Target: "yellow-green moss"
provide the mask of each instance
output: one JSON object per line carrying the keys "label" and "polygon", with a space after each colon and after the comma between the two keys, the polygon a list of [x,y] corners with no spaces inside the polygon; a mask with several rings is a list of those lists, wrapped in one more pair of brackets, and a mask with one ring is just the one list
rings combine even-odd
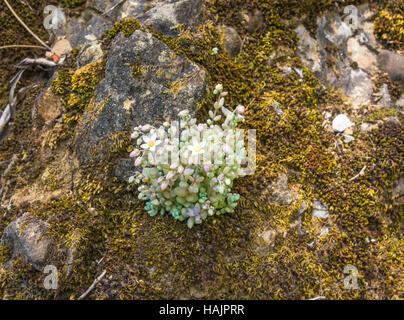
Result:
{"label": "yellow-green moss", "polygon": [[78,7],[82,5],[87,1],[85,0],[63,0],[63,4],[64,3],[66,7],[70,8],[74,8]]}
{"label": "yellow-green moss", "polygon": [[10,257],[11,258],[9,246],[5,245],[0,245],[0,263],[4,263],[8,261],[9,261]]}
{"label": "yellow-green moss", "polygon": [[[181,36],[176,39],[153,33],[177,53],[184,55],[207,71],[211,89],[220,81],[229,93],[226,105],[231,108],[240,103],[247,105],[245,128],[257,129],[257,169],[254,175],[239,179],[234,187],[241,195],[240,204],[234,214],[216,218],[193,230],[166,217],[150,219],[143,209],[143,205],[136,197],[136,187],[124,184],[112,175],[118,158],[124,157],[130,144],[129,132],[106,137],[107,159],[80,169],[80,180],[74,184],[74,194],[44,203],[35,203],[31,209],[37,217],[48,222],[52,234],[66,244],[79,246],[79,253],[70,279],[62,279],[57,298],[74,298],[83,292],[101,270],[106,269],[114,278],[99,286],[90,294],[89,298],[106,298],[115,286],[118,291],[112,296],[121,299],[167,299],[190,298],[190,289],[202,292],[199,297],[214,299],[303,299],[323,295],[330,299],[392,299],[402,297],[404,287],[400,278],[403,265],[400,206],[393,203],[389,197],[392,182],[402,175],[403,125],[385,123],[375,132],[365,135],[355,132],[355,140],[343,150],[334,148],[339,138],[323,127],[323,110],[350,112],[336,92],[322,89],[322,85],[301,63],[295,55],[276,62],[303,69],[303,80],[293,73],[286,78],[275,64],[268,64],[268,59],[279,46],[288,47],[293,53],[296,48],[296,35],[283,19],[308,13],[312,18],[318,16],[318,10],[334,5],[335,1],[257,1],[214,1],[207,3],[208,14],[217,14],[217,22],[235,27],[245,41],[240,55],[233,58],[221,53],[212,57],[211,50],[218,45],[219,35],[213,23],[202,26],[195,33],[180,26]],[[289,175],[289,185],[298,189],[300,199],[288,207],[273,204],[267,194],[269,185],[278,178],[280,171]],[[307,232],[303,235],[289,225],[295,220],[302,200],[311,201],[314,197],[328,204],[333,226],[312,219],[310,206],[301,216],[302,226]],[[260,9],[264,16],[263,29],[248,37],[237,17],[241,9]],[[260,256],[254,248],[257,235],[264,227],[277,230],[274,246]],[[358,267],[360,290],[344,290],[343,285],[343,268],[349,264]],[[75,69],[71,68],[60,78],[59,85],[65,83],[67,89],[60,92],[67,104],[73,90],[72,80]],[[199,119],[203,120],[213,103],[214,96],[208,94],[199,105]],[[2,296],[19,296],[10,289],[19,279],[7,279],[7,292],[0,292]],[[353,181],[349,180],[367,164],[366,174]],[[319,227],[329,226],[328,236],[319,237]],[[121,25],[110,32],[110,40],[122,29]],[[275,103],[283,110],[282,116],[276,113]],[[41,290],[40,297],[48,298]]]}
{"label": "yellow-green moss", "polygon": [[134,18],[129,18],[116,23],[115,23],[113,27],[109,30],[104,33],[103,37],[105,40],[105,38],[110,40],[114,39],[119,32],[123,33],[125,37],[128,37],[132,35],[136,30],[140,29],[140,25],[138,21]]}
{"label": "yellow-green moss", "polygon": [[375,111],[363,118],[362,122],[377,122],[378,120],[382,120],[387,118],[388,117],[398,117],[400,113],[399,112],[396,108],[392,107],[387,107],[389,108],[385,108],[378,110]]}
{"label": "yellow-green moss", "polygon": [[401,3],[397,2],[396,4],[390,5],[385,9],[380,11],[380,12],[375,20],[375,34],[379,41],[386,45],[388,48],[399,49],[404,50],[404,5],[401,0]]}

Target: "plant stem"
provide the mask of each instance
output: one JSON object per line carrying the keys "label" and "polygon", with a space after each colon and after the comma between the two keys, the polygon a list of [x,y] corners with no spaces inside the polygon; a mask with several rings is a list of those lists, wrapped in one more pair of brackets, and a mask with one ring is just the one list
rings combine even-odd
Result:
{"label": "plant stem", "polygon": [[1,46],[0,49],[17,48],[32,48],[39,49],[48,50],[48,49],[42,46],[28,45],[8,45],[4,46]]}
{"label": "plant stem", "polygon": [[4,1],[10,10],[17,19],[28,32],[39,42],[47,49],[51,51],[52,51],[52,48],[51,48],[47,45],[27,26],[17,14],[8,2],[9,1],[5,0]]}

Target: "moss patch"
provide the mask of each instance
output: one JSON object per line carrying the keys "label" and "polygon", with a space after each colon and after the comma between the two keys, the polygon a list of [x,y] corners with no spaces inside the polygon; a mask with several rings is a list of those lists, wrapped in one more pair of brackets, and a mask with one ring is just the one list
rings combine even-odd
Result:
{"label": "moss patch", "polygon": [[[227,105],[230,109],[240,103],[247,106],[245,128],[257,129],[257,169],[254,175],[238,180],[234,188],[242,196],[235,213],[215,218],[192,230],[166,217],[150,219],[143,209],[144,204],[137,199],[136,189],[121,182],[112,175],[118,159],[126,157],[130,149],[129,131],[105,137],[110,141],[107,157],[90,167],[82,167],[77,179],[72,179],[72,193],[44,203],[28,203],[18,210],[29,211],[50,224],[50,233],[64,244],[77,250],[75,265],[70,279],[62,275],[59,291],[52,296],[42,291],[30,291],[28,296],[15,285],[20,279],[34,277],[23,267],[7,280],[7,286],[0,293],[1,297],[77,298],[103,269],[107,269],[108,281],[102,281],[88,298],[155,299],[201,298],[218,299],[305,299],[323,295],[330,299],[401,299],[404,291],[400,275],[403,269],[402,206],[391,199],[392,184],[403,174],[403,115],[399,112],[395,113],[400,123],[385,121],[372,133],[364,134],[354,129],[355,140],[349,145],[340,144],[340,138],[323,127],[323,112],[352,112],[337,92],[326,88],[303,66],[295,54],[297,39],[292,26],[285,19],[307,15],[308,22],[319,14],[319,10],[335,5],[336,1],[236,1],[208,1],[206,15],[211,21],[193,31],[179,26],[181,37],[174,39],[153,33],[177,53],[185,56],[206,69],[212,89],[219,82],[228,92]],[[52,86],[64,101],[69,118],[92,106],[90,93],[94,84],[94,72],[79,72],[67,63]],[[217,25],[222,23],[234,27],[244,40],[242,52],[233,59],[222,52],[212,56],[212,47],[220,47]],[[299,199],[290,205],[273,204],[268,188],[280,173],[288,173],[290,187],[297,191]],[[263,28],[251,35],[246,32],[237,15],[242,9],[259,9],[264,15]],[[330,221],[320,221],[311,217],[311,207],[299,214],[300,203],[317,199],[329,205]],[[103,38],[107,47],[117,34],[127,28],[124,35],[129,37],[139,26],[135,20],[115,25]],[[347,264],[358,267],[360,290],[344,290],[344,269]],[[274,243],[258,253],[256,246],[257,235],[268,228],[276,233]],[[209,93],[199,106],[198,119],[203,120],[213,104],[213,97]],[[283,75],[282,66],[299,68],[304,71],[302,80],[297,74]],[[269,58],[279,47],[287,47],[291,57]],[[17,165],[20,171],[34,172],[28,160]],[[330,228],[326,237],[319,234],[324,226]],[[79,103],[70,103],[72,95],[77,95]],[[35,154],[28,148],[28,159],[35,159]],[[366,166],[365,174],[351,180]],[[22,186],[33,182],[28,177]],[[1,219],[1,228],[9,222]],[[357,124],[362,121],[351,114]],[[16,210],[6,219],[18,215]],[[377,118],[386,116],[371,114]]]}

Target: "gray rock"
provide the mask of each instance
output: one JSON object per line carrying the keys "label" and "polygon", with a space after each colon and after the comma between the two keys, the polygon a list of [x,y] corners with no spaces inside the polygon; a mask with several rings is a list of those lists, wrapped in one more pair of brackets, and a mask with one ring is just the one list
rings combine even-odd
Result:
{"label": "gray rock", "polygon": [[340,16],[336,14],[326,14],[318,19],[317,23],[318,27],[318,36],[317,36],[321,43],[325,46],[330,44],[338,47],[343,45],[353,33],[351,26],[342,21]]}
{"label": "gray rock", "polygon": [[367,104],[371,102],[371,96],[373,92],[373,86],[372,82],[367,73],[360,69],[352,69],[347,77],[342,78],[341,81],[338,81],[339,85],[344,91],[352,100],[353,107],[359,107],[363,105]]}
{"label": "gray rock", "polygon": [[240,14],[241,22],[245,29],[251,34],[259,30],[262,25],[264,21],[262,12],[257,9],[255,9],[252,11],[243,10]]}
{"label": "gray rock", "polygon": [[299,38],[298,48],[297,53],[302,60],[303,64],[307,67],[318,77],[323,81],[334,87],[341,88],[345,94],[349,97],[354,108],[371,103],[371,99],[373,92],[373,87],[370,74],[374,73],[377,63],[376,53],[374,53],[373,42],[374,38],[372,34],[373,29],[373,25],[363,21],[359,21],[358,29],[355,34],[352,26],[342,21],[340,16],[336,14],[326,14],[317,20],[318,30],[316,35],[316,39],[311,36],[305,28],[301,25],[295,30]]}
{"label": "gray rock", "polygon": [[99,152],[93,155],[93,151],[103,150],[113,143],[110,138],[115,134],[126,130],[131,131],[133,127],[146,124],[160,125],[165,121],[176,119],[179,111],[187,109],[192,113],[196,112],[197,104],[207,91],[207,79],[205,71],[182,56],[175,55],[167,45],[150,34],[137,29],[130,38],[125,38],[122,34],[118,35],[112,44],[106,66],[105,77],[96,88],[94,106],[87,109],[78,128],[75,144],[78,158],[81,164],[90,163],[95,160],[97,161],[103,158],[103,152]]}
{"label": "gray rock", "polygon": [[298,197],[298,194],[289,189],[288,184],[288,176],[285,174],[280,174],[280,175],[277,181],[271,185],[272,191],[271,197],[270,198],[271,202],[275,203],[279,205],[289,205],[295,201]]}
{"label": "gray rock", "polygon": [[234,56],[238,55],[241,49],[242,39],[234,28],[226,26],[220,26],[218,29],[221,36],[220,42],[221,44],[222,49],[230,56],[234,57]]}
{"label": "gray rock", "polygon": [[118,163],[115,169],[114,176],[118,178],[119,180],[123,182],[127,182],[129,178],[135,174],[137,170],[136,169],[134,165],[134,160],[129,158],[118,159]]}
{"label": "gray rock", "polygon": [[379,94],[381,97],[381,98],[378,104],[382,107],[390,107],[392,103],[392,100],[388,89],[388,85],[387,84],[383,84],[382,88],[380,89]]}
{"label": "gray rock", "polygon": [[[365,45],[361,44],[361,41],[363,41],[363,37],[358,36],[355,38],[350,38],[347,42],[347,52],[350,58],[357,64],[359,68],[371,72],[373,71],[377,63],[377,58],[375,54],[368,49]],[[363,31],[361,35],[366,35]]]}
{"label": "gray rock", "polygon": [[107,8],[111,3],[110,2],[112,1],[106,0],[89,0],[88,3],[88,5],[89,7],[94,9],[101,13],[105,12]]}
{"label": "gray rock", "polygon": [[93,15],[87,22],[83,17],[75,18],[69,21],[66,28],[66,37],[69,41],[72,47],[72,48],[76,48],[101,38],[104,32],[112,27],[112,23],[106,19],[96,15]]}
{"label": "gray rock", "polygon": [[127,18],[132,18],[132,17],[136,18],[151,9],[158,3],[157,1],[149,0],[133,0],[131,1],[127,1],[125,2],[118,8],[117,13],[113,18],[118,21]]}
{"label": "gray rock", "polygon": [[378,63],[380,69],[384,72],[388,73],[392,81],[399,82],[404,91],[404,55],[397,54],[397,53],[386,50],[382,50],[379,54],[377,58]]}
{"label": "gray rock", "polygon": [[310,34],[303,25],[299,25],[295,30],[295,31],[299,38],[298,49],[297,47],[297,52],[305,66],[306,66],[315,73],[319,73],[322,69],[321,62],[320,48],[318,42],[313,38],[312,38]]}
{"label": "gray rock", "polygon": [[398,197],[403,195],[404,193],[404,177],[401,177],[399,180],[394,183],[395,187],[394,185],[393,193],[393,197]]}
{"label": "gray rock", "polygon": [[368,133],[378,128],[378,124],[374,124],[366,123],[366,122],[361,124],[361,131],[365,133]]}
{"label": "gray rock", "polygon": [[156,4],[153,8],[152,8],[143,14],[137,17],[140,23],[150,27],[157,32],[163,33],[168,36],[175,37],[179,36],[179,31],[171,29],[180,23],[187,27],[194,27],[202,23],[202,8],[203,0],[167,0]]}
{"label": "gray rock", "polygon": [[404,107],[404,92],[396,102],[396,105],[400,107]]}
{"label": "gray rock", "polygon": [[84,46],[80,51],[77,57],[77,66],[79,69],[90,63],[93,63],[103,58],[104,54],[99,41],[94,41],[94,42],[84,45]]}
{"label": "gray rock", "polygon": [[316,217],[320,218],[325,219],[329,217],[329,210],[327,205],[320,202],[321,201],[315,200],[314,199],[313,205],[312,218]]}
{"label": "gray rock", "polygon": [[48,227],[46,223],[35,218],[26,212],[25,214],[12,222],[4,229],[3,235],[0,244],[7,245],[11,248],[13,258],[18,256],[23,258],[27,262],[34,266],[38,271],[42,271],[50,254],[52,246],[52,243],[50,239],[47,235],[47,231]]}

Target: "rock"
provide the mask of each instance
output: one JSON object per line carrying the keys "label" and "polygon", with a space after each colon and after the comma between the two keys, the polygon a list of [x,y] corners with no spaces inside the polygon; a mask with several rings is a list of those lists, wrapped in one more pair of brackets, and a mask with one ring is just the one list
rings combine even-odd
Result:
{"label": "rock", "polygon": [[339,115],[335,117],[332,123],[332,127],[335,132],[344,132],[344,131],[352,126],[353,126],[353,124],[346,115],[342,114],[339,114]]}
{"label": "rock", "polygon": [[378,94],[381,98],[379,102],[377,103],[382,107],[390,107],[392,103],[392,101],[387,84],[383,84],[383,85]]}
{"label": "rock", "polygon": [[107,7],[111,6],[111,1],[109,0],[89,0],[88,3],[88,7],[92,8],[101,13],[103,13],[106,11]]}
{"label": "rock", "polygon": [[396,102],[396,105],[400,107],[404,107],[404,92]]}
{"label": "rock", "polygon": [[67,39],[61,38],[54,44],[52,48],[55,54],[56,54],[60,57],[69,54],[72,50],[72,48],[69,41]]}
{"label": "rock", "polygon": [[378,63],[380,69],[384,72],[388,73],[392,81],[399,82],[404,91],[404,56],[397,53],[386,50],[382,50],[379,54],[377,58]]}
{"label": "rock", "polygon": [[394,183],[394,185],[395,185],[392,193],[393,197],[399,197],[403,195],[404,193],[404,177],[401,177],[399,180]]}
{"label": "rock", "polygon": [[298,213],[299,217],[302,217],[303,213],[307,210],[308,206],[308,205],[306,201],[303,201],[297,213]]}
{"label": "rock", "polygon": [[291,68],[288,66],[287,66],[282,69],[282,73],[283,77],[288,77],[292,72],[292,68]]}
{"label": "rock", "polygon": [[114,176],[118,178],[119,180],[123,182],[127,182],[129,178],[135,174],[136,173],[136,169],[134,166],[134,160],[132,159],[119,159],[117,165],[115,169]]}
{"label": "rock", "polygon": [[273,203],[280,205],[289,205],[293,203],[298,197],[298,196],[297,192],[295,192],[289,189],[288,184],[288,176],[285,174],[280,174],[280,175],[277,181],[271,185],[272,193],[270,198]]}
{"label": "rock", "polygon": [[72,48],[76,48],[101,38],[104,32],[112,28],[113,24],[106,19],[96,15],[93,15],[87,22],[83,17],[75,18],[71,19],[68,23],[66,29],[66,35],[67,39],[70,43]]}
{"label": "rock", "polygon": [[322,228],[321,228],[320,232],[320,236],[324,236],[328,234],[329,233],[329,229],[328,227],[324,227]]}
{"label": "rock", "polygon": [[374,35],[374,23],[370,22],[363,22],[362,26],[362,30],[359,31],[359,35],[360,43],[369,47],[375,50],[378,48],[376,39]]}
{"label": "rock", "polygon": [[257,31],[262,27],[264,21],[262,12],[257,9],[255,9],[252,11],[243,10],[240,14],[241,22],[245,29],[251,34],[252,34]]}
{"label": "rock", "polygon": [[373,91],[373,85],[370,74],[375,72],[377,64],[377,59],[376,55],[373,51],[373,45],[374,36],[370,34],[373,29],[373,24],[360,20],[358,26],[357,32],[354,32],[351,25],[346,24],[338,14],[326,14],[317,20],[317,30],[316,39],[311,36],[305,28],[301,25],[295,30],[299,38],[297,53],[305,66],[309,68],[315,75],[332,86],[341,88],[345,94],[349,97],[354,108],[358,108],[371,102]]}
{"label": "rock", "polygon": [[255,242],[254,249],[258,255],[262,257],[266,256],[270,253],[270,249],[274,247],[277,234],[277,231],[276,231],[272,229],[266,229],[257,235]]}
{"label": "rock", "polygon": [[318,27],[318,38],[323,45],[325,46],[329,44],[339,47],[345,44],[349,37],[353,36],[353,31],[351,26],[342,21],[340,16],[336,14],[326,14],[318,19],[317,23]]}
{"label": "rock", "polygon": [[239,54],[241,49],[242,39],[234,28],[226,26],[220,26],[218,29],[220,36],[220,44],[222,48],[229,56],[233,57]]}
{"label": "rock", "polygon": [[301,79],[303,78],[304,74],[303,75],[303,70],[302,70],[298,68],[293,68],[293,69],[295,72],[300,78]]}
{"label": "rock", "polygon": [[352,69],[347,77],[343,78],[341,81],[337,82],[338,86],[342,88],[347,95],[351,98],[354,108],[357,108],[363,105],[365,105],[371,102],[371,98],[373,91],[373,85],[371,80],[367,74],[363,70],[359,69]]}
{"label": "rock", "polygon": [[153,0],[152,1],[148,0],[137,0],[135,1],[127,1],[122,4],[117,10],[116,9],[117,13],[114,17],[117,21],[128,18],[135,17],[135,18],[151,9],[157,4],[157,0],[155,4]]}
{"label": "rock", "polygon": [[317,73],[321,71],[322,69],[321,63],[320,48],[318,43],[315,39],[310,36],[310,34],[303,25],[299,25],[295,30],[299,38],[299,41],[297,51],[298,55],[301,57],[303,64],[309,68],[312,72]]}
{"label": "rock", "polygon": [[367,133],[373,130],[378,128],[378,124],[362,123],[361,126],[361,131],[365,133]]}
{"label": "rock", "polygon": [[[205,71],[182,56],[178,56],[165,44],[149,33],[137,30],[127,39],[121,34],[116,37],[111,47],[108,60],[106,65],[105,78],[96,87],[94,104],[86,110],[77,131],[75,146],[80,163],[90,163],[95,160],[100,160],[105,156],[102,151],[113,143],[111,137],[126,130],[131,131],[134,126],[149,124],[159,125],[171,119],[176,119],[179,111],[187,109],[192,113],[196,112],[197,104],[207,91],[207,77]],[[93,151],[100,151],[93,155]]]}
{"label": "rock", "polygon": [[48,88],[43,94],[38,101],[38,105],[37,107],[38,113],[45,121],[46,122],[51,122],[53,121],[61,115],[63,111],[63,105],[61,100],[59,96],[57,96],[52,92],[51,88]]}
{"label": "rock", "polygon": [[274,107],[276,114],[280,117],[282,117],[283,113],[283,111],[280,105],[277,101],[274,101],[272,104],[273,108]]}
{"label": "rock", "polygon": [[351,143],[354,139],[355,138],[351,135],[343,135],[344,137],[344,142],[347,144]]}
{"label": "rock", "polygon": [[104,55],[103,51],[101,47],[101,43],[97,41],[93,42],[85,45],[84,46],[80,51],[77,57],[77,67],[80,69],[86,65],[90,63],[93,63],[102,59]]}
{"label": "rock", "polygon": [[312,218],[316,217],[325,219],[329,217],[328,205],[324,204],[317,200],[314,200],[313,205]]}
{"label": "rock", "polygon": [[11,249],[13,258],[18,256],[23,258],[27,262],[34,266],[40,272],[46,264],[47,260],[50,255],[52,244],[51,240],[47,235],[47,231],[48,227],[46,223],[33,217],[30,214],[26,213],[21,217],[20,217],[9,224],[4,230],[1,242],[2,245],[8,245]]}
{"label": "rock", "polygon": [[293,49],[290,48],[285,46],[279,45],[270,53],[270,54],[267,61],[268,65],[274,65],[274,63],[276,63],[280,60],[286,60],[290,58],[294,53]]}
{"label": "rock", "polygon": [[171,29],[179,24],[183,24],[186,27],[194,27],[202,23],[202,10],[203,0],[167,0],[156,4],[153,8],[152,8],[139,16],[137,18],[142,25],[150,26],[154,31],[162,33],[168,36],[175,37],[179,36],[179,31]]}
{"label": "rock", "polygon": [[[377,56],[373,53],[365,46],[360,44],[360,36],[355,38],[350,38],[347,42],[347,52],[350,58],[355,62],[356,62],[359,68],[369,71],[373,71],[377,64]],[[364,33],[361,34],[365,35]]]}
{"label": "rock", "polygon": [[275,230],[269,229],[271,230],[266,230],[262,232],[259,236],[264,243],[265,244],[271,246],[273,246],[275,242],[276,234],[277,234]]}

